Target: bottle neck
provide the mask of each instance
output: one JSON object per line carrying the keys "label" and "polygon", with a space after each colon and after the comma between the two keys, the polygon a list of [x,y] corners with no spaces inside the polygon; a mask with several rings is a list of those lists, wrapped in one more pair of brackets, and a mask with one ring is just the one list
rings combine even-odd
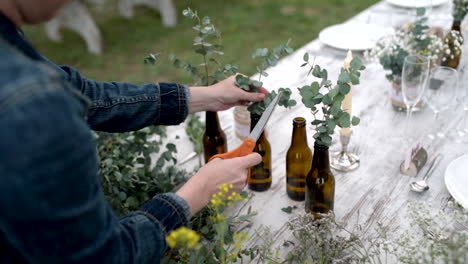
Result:
{"label": "bottle neck", "polygon": [[[253,130],[255,126],[258,122],[261,117],[261,115],[250,113],[250,131],[252,131]],[[264,130],[260,135],[259,140],[264,137]]]}
{"label": "bottle neck", "polygon": [[206,121],[205,131],[208,133],[213,133],[220,132],[221,130],[221,129],[218,117],[217,112],[215,112],[207,111],[205,114],[205,123]]}
{"label": "bottle neck", "polygon": [[461,21],[455,20],[454,19],[451,30],[461,31]]}
{"label": "bottle neck", "polygon": [[329,153],[329,147],[315,143],[314,146],[313,164],[312,167],[314,167],[320,170],[330,170]]}
{"label": "bottle neck", "polygon": [[305,125],[300,125],[298,126],[294,125],[293,128],[293,135],[291,141],[291,146],[299,145],[307,145],[307,137],[306,132]]}
{"label": "bottle neck", "polygon": [[258,122],[261,116],[256,114],[250,113],[250,131],[252,131],[253,130],[255,126]]}

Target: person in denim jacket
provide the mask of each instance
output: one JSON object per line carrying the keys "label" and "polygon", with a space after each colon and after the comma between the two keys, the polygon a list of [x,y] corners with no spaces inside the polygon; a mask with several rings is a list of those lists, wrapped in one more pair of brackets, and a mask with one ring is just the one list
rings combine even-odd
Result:
{"label": "person in denim jacket", "polygon": [[158,263],[166,247],[165,236],[172,230],[189,225],[190,217],[206,206],[212,194],[216,193],[219,186],[225,183],[235,185],[234,191],[239,191],[244,187],[248,168],[259,163],[262,158],[256,153],[243,157],[223,160],[215,159],[204,166],[177,192],[158,195],[141,206],[139,210],[119,219],[106,201],[100,185],[96,147],[91,129],[110,132],[121,132],[135,130],[151,125],[173,125],[181,123],[190,112],[224,110],[246,101],[261,101],[267,91],[251,94],[235,88],[233,76],[210,87],[190,87],[174,83],[163,83],[140,85],[115,82],[99,82],[85,78],[72,67],[55,65],[40,54],[26,41],[19,29],[22,24],[35,24],[45,21],[53,16],[67,0],[0,0],[0,263]]}

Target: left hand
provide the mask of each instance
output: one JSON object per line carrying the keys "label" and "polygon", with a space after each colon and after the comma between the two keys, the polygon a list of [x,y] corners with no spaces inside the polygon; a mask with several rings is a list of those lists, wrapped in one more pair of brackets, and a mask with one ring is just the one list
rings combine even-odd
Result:
{"label": "left hand", "polygon": [[236,105],[241,105],[250,102],[258,102],[263,100],[268,92],[265,88],[261,87],[258,93],[247,92],[243,90],[235,85],[235,77],[234,75],[213,85],[206,87],[190,87],[191,97],[189,107],[189,112],[192,113],[202,111],[222,111],[230,108]]}

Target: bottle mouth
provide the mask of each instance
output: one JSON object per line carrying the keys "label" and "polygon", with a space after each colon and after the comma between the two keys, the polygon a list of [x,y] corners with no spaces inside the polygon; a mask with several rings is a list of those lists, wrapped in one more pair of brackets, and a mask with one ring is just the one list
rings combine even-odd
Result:
{"label": "bottle mouth", "polygon": [[316,141],[314,143],[314,148],[320,150],[328,150],[329,148],[328,146],[320,144]]}
{"label": "bottle mouth", "polygon": [[306,122],[305,118],[301,117],[295,117],[293,120],[293,125],[299,127],[305,126]]}

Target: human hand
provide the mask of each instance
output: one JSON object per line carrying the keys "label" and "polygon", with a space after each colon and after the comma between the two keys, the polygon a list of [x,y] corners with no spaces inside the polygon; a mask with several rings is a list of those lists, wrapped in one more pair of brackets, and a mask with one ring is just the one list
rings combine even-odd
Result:
{"label": "human hand", "polygon": [[261,87],[258,93],[246,92],[235,85],[235,77],[234,75],[213,85],[206,87],[190,87],[191,96],[189,108],[190,113],[202,111],[220,111],[225,110],[237,105],[245,104],[249,102],[258,102],[263,100],[268,92],[265,88]]}
{"label": "human hand", "polygon": [[177,191],[177,194],[186,200],[190,207],[190,210],[193,215],[207,205],[213,194],[219,192],[219,187],[224,184],[233,184],[233,189],[231,190],[239,193],[245,187],[249,168],[260,163],[262,159],[258,153],[252,153],[246,156],[229,159],[214,159],[201,168],[188,182]]}

